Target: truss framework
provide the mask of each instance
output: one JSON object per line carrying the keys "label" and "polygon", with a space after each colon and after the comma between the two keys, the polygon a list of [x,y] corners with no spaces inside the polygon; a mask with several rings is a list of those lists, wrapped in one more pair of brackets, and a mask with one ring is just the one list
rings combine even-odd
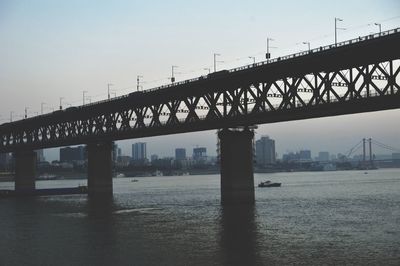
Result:
{"label": "truss framework", "polygon": [[185,127],[184,131],[189,132],[191,125],[213,122],[209,129],[215,128],[218,123],[224,121],[224,125],[234,126],[246,124],[246,120],[255,122],[249,118],[255,116],[260,117],[264,114],[271,114],[275,112],[292,110],[306,113],[309,108],[337,103],[353,102],[360,99],[377,98],[390,95],[398,95],[400,91],[400,60],[391,60],[383,62],[334,71],[310,73],[300,77],[287,77],[282,79],[270,80],[266,77],[264,82],[251,82],[237,86],[233,86],[210,90],[200,95],[186,96],[155,103],[143,104],[135,104],[102,113],[94,116],[51,123],[15,129],[13,127],[0,129],[0,151],[8,151],[30,147],[41,148],[82,143],[86,143],[91,139],[108,139],[113,140],[134,137],[136,132],[147,132],[165,130],[162,134],[169,134],[168,130],[175,132],[178,127]]}

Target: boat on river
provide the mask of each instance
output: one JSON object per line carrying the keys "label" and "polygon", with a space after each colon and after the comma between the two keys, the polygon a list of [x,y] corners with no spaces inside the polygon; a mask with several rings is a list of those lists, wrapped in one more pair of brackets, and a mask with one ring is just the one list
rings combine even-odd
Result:
{"label": "boat on river", "polygon": [[265,181],[258,184],[258,187],[280,187],[281,185],[281,183],[272,182],[268,180],[269,181]]}

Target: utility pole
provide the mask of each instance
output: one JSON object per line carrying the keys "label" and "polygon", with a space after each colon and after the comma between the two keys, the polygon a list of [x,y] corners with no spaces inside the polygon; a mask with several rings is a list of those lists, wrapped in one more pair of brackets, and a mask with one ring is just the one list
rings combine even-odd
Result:
{"label": "utility pole", "polygon": [[107,84],[108,92],[108,100],[110,100],[110,86],[113,86],[113,84],[109,83]]}
{"label": "utility pole", "polygon": [[143,76],[139,75],[137,75],[137,91],[139,91],[141,86],[140,83],[140,78],[143,78]]}

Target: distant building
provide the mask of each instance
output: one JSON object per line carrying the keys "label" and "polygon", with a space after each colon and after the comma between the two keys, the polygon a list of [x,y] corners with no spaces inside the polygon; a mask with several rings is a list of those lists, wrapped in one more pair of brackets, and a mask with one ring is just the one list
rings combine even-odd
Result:
{"label": "distant building", "polygon": [[329,152],[326,152],[322,151],[324,152],[319,152],[317,160],[320,161],[328,161],[330,160],[330,156]]}
{"label": "distant building", "polygon": [[83,146],[79,146],[75,147],[68,147],[60,148],[60,162],[66,162],[81,161],[85,160],[86,155],[86,148]]}
{"label": "distant building", "polygon": [[258,165],[263,166],[264,166],[277,163],[276,162],[275,141],[275,140],[271,139],[267,136],[263,136],[263,137],[256,141],[256,160]]}
{"label": "distant building", "polygon": [[186,149],[182,148],[176,148],[175,151],[175,160],[181,161],[186,159]]}
{"label": "distant building", "polygon": [[154,154],[152,155],[151,156],[151,162],[155,162],[154,161],[158,160],[158,155]]}
{"label": "distant building", "polygon": [[205,160],[207,156],[207,151],[205,147],[198,147],[193,149],[193,159],[194,161]]}
{"label": "distant building", "polygon": [[11,157],[9,153],[0,153],[0,170],[7,170],[9,166],[11,161]]}
{"label": "distant building", "polygon": [[118,154],[118,145],[114,142],[112,142],[112,160],[113,162],[117,162]]}
{"label": "distant building", "polygon": [[42,149],[38,150],[35,151],[37,156],[37,162],[44,162],[45,160],[44,154],[44,150]]}
{"label": "distant building", "polygon": [[146,143],[140,142],[141,143],[136,143],[132,144],[132,159],[135,161],[145,161],[147,158]]}
{"label": "distant building", "polygon": [[396,163],[400,163],[400,153],[392,153],[392,161]]}
{"label": "distant building", "polygon": [[120,167],[124,167],[128,166],[131,160],[131,157],[129,156],[118,156],[118,158],[116,164],[116,165]]}
{"label": "distant building", "polygon": [[301,161],[311,161],[311,151],[309,150],[300,150],[299,155],[300,162]]}

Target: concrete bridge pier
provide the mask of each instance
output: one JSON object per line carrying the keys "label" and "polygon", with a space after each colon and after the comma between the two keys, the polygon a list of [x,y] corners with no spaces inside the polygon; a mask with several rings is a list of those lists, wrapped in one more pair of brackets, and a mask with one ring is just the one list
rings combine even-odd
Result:
{"label": "concrete bridge pier", "polygon": [[36,153],[33,151],[18,151],[14,153],[15,159],[15,191],[20,192],[30,192],[35,190],[36,165]]}
{"label": "concrete bridge pier", "polygon": [[113,191],[112,174],[112,142],[110,141],[103,142],[91,143],[87,145],[88,161],[88,192],[89,196],[108,196],[112,195]]}
{"label": "concrete bridge pier", "polygon": [[253,144],[254,132],[246,128],[242,130],[223,129],[217,133],[220,141],[220,156],[221,178],[221,200],[222,204],[239,203],[248,203],[253,204],[255,200],[253,166]]}

